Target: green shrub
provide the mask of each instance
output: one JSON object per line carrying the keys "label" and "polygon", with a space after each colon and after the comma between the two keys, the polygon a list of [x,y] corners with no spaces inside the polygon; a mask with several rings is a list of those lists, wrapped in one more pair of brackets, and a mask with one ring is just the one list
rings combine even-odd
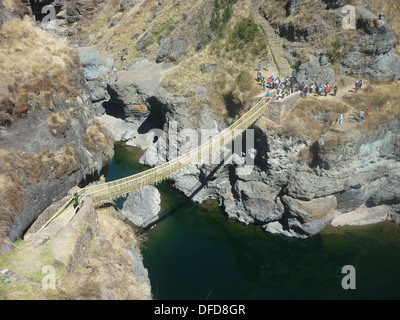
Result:
{"label": "green shrub", "polygon": [[333,64],[335,64],[339,62],[342,57],[342,50],[343,46],[341,42],[337,39],[332,45],[332,48],[330,52],[329,53],[330,62]]}
{"label": "green shrub", "polygon": [[229,21],[233,14],[233,0],[215,0],[213,10],[211,14],[210,27],[213,31],[220,35],[222,34],[222,32]]}
{"label": "green shrub", "polygon": [[239,40],[244,42],[247,43],[254,41],[254,40],[258,34],[259,30],[258,26],[253,16],[249,15],[250,16],[237,23],[231,36],[230,40],[231,44]]}

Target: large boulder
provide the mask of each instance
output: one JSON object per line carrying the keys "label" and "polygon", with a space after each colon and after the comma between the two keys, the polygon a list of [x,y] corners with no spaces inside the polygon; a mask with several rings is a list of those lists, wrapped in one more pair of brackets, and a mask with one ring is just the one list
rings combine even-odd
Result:
{"label": "large boulder", "polygon": [[161,69],[156,65],[146,60],[134,63],[128,70],[118,71],[116,79],[111,79],[108,83],[108,90],[112,100],[112,104],[110,107],[117,109],[114,113],[118,114],[123,118],[135,117],[140,116],[140,118],[147,117],[150,111],[148,108],[150,105],[149,100],[160,93],[161,87]]}
{"label": "large boulder", "polygon": [[391,50],[390,52],[378,55],[366,55],[360,52],[350,52],[346,55],[342,61],[342,71],[347,74],[355,76],[359,76],[359,71],[362,70],[362,77],[369,80],[383,81],[387,81],[391,79],[396,74],[400,74],[400,62],[397,56]]}
{"label": "large boulder", "polygon": [[289,228],[294,230],[299,233],[303,232],[308,236],[315,235],[329,224],[333,218],[334,210],[337,205],[337,201],[336,197],[332,195],[327,197],[314,199],[309,201],[304,201],[287,196],[283,196],[282,200],[290,214],[291,218],[288,219],[288,224]]}
{"label": "large boulder", "polygon": [[84,68],[84,72],[86,80],[91,81],[96,79],[100,77],[106,73],[109,69],[105,64],[99,52],[96,50],[89,48],[78,48],[77,50],[79,55],[81,64]]}
{"label": "large boulder", "polygon": [[165,61],[172,62],[176,62],[181,55],[187,52],[191,49],[191,44],[183,38],[172,36],[161,40],[160,46],[156,60],[157,64]]}
{"label": "large boulder", "polygon": [[297,13],[302,2],[302,0],[288,0],[285,7],[287,16],[295,15]]}
{"label": "large boulder", "polygon": [[277,186],[270,186],[261,181],[244,181],[238,180],[235,186],[235,190],[243,206],[244,211],[250,216],[254,223],[264,223],[280,219],[282,216],[282,212],[279,212],[276,207],[275,199],[280,190]]}
{"label": "large boulder", "polygon": [[361,73],[362,77],[379,81],[388,81],[396,74],[400,74],[400,59],[393,53],[394,37],[394,33],[392,28],[388,22],[378,20],[378,17],[362,6],[358,6],[356,11],[357,15],[356,25],[359,35],[352,47],[352,50],[345,55],[341,61],[342,67],[342,72],[352,75],[357,76]]}
{"label": "large boulder", "polygon": [[68,23],[72,23],[80,21],[83,18],[91,16],[95,11],[96,7],[96,6],[100,5],[96,2],[101,2],[101,0],[100,1],[92,0],[80,1],[82,0],[69,0],[66,4],[66,11],[67,21]]}
{"label": "large boulder", "polygon": [[303,64],[299,68],[298,72],[297,79],[300,83],[304,82],[306,84],[316,83],[317,85],[329,83],[331,87],[336,81],[336,77],[335,72],[330,66],[325,57],[321,57],[320,59],[316,59]]}
{"label": "large boulder", "polygon": [[145,228],[158,219],[158,215],[161,209],[161,197],[158,189],[152,186],[145,186],[141,191],[130,193],[124,203],[122,210],[122,214],[130,221],[138,227]]}

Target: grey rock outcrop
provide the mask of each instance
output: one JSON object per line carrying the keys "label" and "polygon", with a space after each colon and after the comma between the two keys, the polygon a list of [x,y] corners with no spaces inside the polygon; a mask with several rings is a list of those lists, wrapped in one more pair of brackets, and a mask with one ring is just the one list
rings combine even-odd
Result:
{"label": "grey rock outcrop", "polygon": [[394,35],[393,30],[389,23],[378,20],[376,16],[363,7],[357,7],[357,18],[356,22],[357,30],[360,35],[354,44],[353,48],[342,60],[342,71],[352,75],[357,75],[361,69],[364,77],[368,79],[373,79],[379,81],[386,81],[391,79],[394,74],[400,73],[400,59],[393,53]]}
{"label": "grey rock outcrop", "polygon": [[[372,209],[382,205],[400,203],[400,165],[398,121],[393,121],[366,138],[355,131],[348,135],[346,143],[338,144],[336,149],[327,149],[326,145],[335,133],[324,134],[314,147],[317,155],[316,168],[311,168],[299,161],[299,152],[306,147],[310,147],[309,142],[303,139],[289,139],[279,136],[273,131],[265,131],[260,127],[256,136],[256,165],[250,174],[242,176],[235,173],[237,164],[232,163],[220,167],[203,165],[191,167],[179,173],[173,177],[175,187],[182,191],[194,201],[201,202],[207,199],[217,199],[227,215],[244,223],[262,225],[265,230],[272,233],[277,233],[292,237],[305,238],[315,235],[331,223],[336,216],[356,211],[365,206]],[[387,219],[395,219],[395,215],[378,213],[360,217],[364,223]],[[264,122],[260,119],[255,128]]]}
{"label": "grey rock outcrop", "polygon": [[297,78],[300,83],[304,82],[305,84],[309,85],[312,83],[316,83],[317,85],[329,83],[332,86],[336,81],[336,77],[335,72],[326,61],[326,57],[322,57],[320,63],[319,59],[316,59],[301,65],[299,68]]}
{"label": "grey rock outcrop", "polygon": [[303,232],[306,237],[317,234],[332,221],[334,214],[334,210],[337,205],[337,198],[333,195],[321,198],[317,198],[309,201],[305,201],[286,196],[281,197],[283,202],[291,216],[287,220],[289,229],[296,231],[300,236]]}
{"label": "grey rock outcrop", "polygon": [[[303,58],[301,51],[307,46],[309,57],[318,57],[322,50],[327,58],[333,53],[332,61],[341,63],[341,72],[350,75],[380,81],[388,81],[396,74],[400,74],[400,60],[394,52],[394,34],[391,25],[386,21],[382,21],[358,1],[324,0],[315,5],[321,7],[312,20],[305,23],[300,19],[296,21],[289,20],[280,24],[281,34],[288,41],[285,45],[287,49],[286,57],[294,64],[297,58]],[[347,39],[346,36],[341,35],[343,16],[342,9],[344,5],[351,5],[355,8],[356,20],[356,29],[352,30],[353,34],[352,40]],[[320,35],[333,36],[337,34],[337,42],[343,46],[341,56],[337,57],[338,53],[330,48],[331,44],[321,42]],[[298,8],[302,5],[300,1],[289,0],[286,5],[287,15],[295,16],[298,12]],[[330,18],[327,22],[324,12]]]}
{"label": "grey rock outcrop", "polygon": [[[51,177],[43,178],[41,182],[24,186],[25,196],[21,201],[23,205],[23,210],[15,215],[14,220],[7,235],[12,241],[18,239],[26,228],[32,223],[43,210],[56,200],[65,195],[68,190],[82,182],[87,178],[98,175],[106,163],[102,151],[89,151],[85,145],[86,129],[93,124],[94,113],[91,104],[89,90],[84,81],[84,75],[77,71],[76,78],[80,85],[81,90],[75,101],[66,102],[55,95],[54,112],[65,112],[69,109],[78,110],[75,117],[69,116],[71,127],[63,136],[56,136],[52,135],[47,125],[46,119],[49,114],[45,112],[36,112],[15,121],[2,136],[2,148],[16,150],[27,154],[36,155],[45,150],[61,150],[64,146],[69,145],[74,149],[79,160],[76,167],[69,175],[56,178]],[[112,157],[112,146],[110,142],[109,149],[109,156]]]}
{"label": "grey rock outcrop", "polygon": [[191,49],[191,44],[187,40],[177,37],[172,36],[162,40],[160,46],[156,60],[157,64],[165,61],[172,62],[176,62],[181,55],[187,52]]}
{"label": "grey rock outcrop", "polygon": [[349,4],[355,1],[337,0],[323,0],[323,2],[327,5],[327,9],[336,9],[342,7],[346,4]]}
{"label": "grey rock outcrop", "polygon": [[[114,112],[121,115],[122,118],[128,118],[131,116],[138,117],[139,115],[133,107],[139,105],[149,106],[152,98],[159,95],[162,96],[161,89],[161,69],[157,66],[148,61],[145,60],[134,63],[128,70],[122,70],[117,73],[118,78],[109,80],[108,83],[108,91],[112,100],[111,107],[115,109]],[[148,116],[146,109],[145,112],[142,116],[144,117]]]}
{"label": "grey rock outcrop", "polygon": [[84,72],[86,80],[90,81],[95,80],[105,74],[109,69],[105,64],[99,52],[90,48],[79,48],[77,50],[80,58],[81,64],[84,68]]}
{"label": "grey rock outcrop", "polygon": [[297,13],[302,2],[302,0],[288,0],[285,7],[286,11],[286,15],[288,16],[293,15]]}
{"label": "grey rock outcrop", "polygon": [[124,216],[134,224],[139,227],[144,228],[146,227],[158,219],[158,214],[161,208],[161,197],[156,187],[150,186],[145,186],[141,191],[129,194],[124,204],[121,212]]}

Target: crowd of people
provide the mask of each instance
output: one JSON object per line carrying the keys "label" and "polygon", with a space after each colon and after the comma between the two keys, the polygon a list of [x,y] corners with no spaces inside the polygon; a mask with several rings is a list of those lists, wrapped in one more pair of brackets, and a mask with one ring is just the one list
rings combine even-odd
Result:
{"label": "crowd of people", "polygon": [[[321,97],[323,95],[328,96],[332,91],[331,85],[329,83],[321,84],[317,84],[314,80],[312,83],[308,84],[298,81],[296,71],[293,71],[291,76],[288,76],[281,80],[279,76],[275,78],[273,74],[266,79],[262,74],[262,64],[258,63],[257,81],[262,87],[264,92],[266,92],[266,100],[278,101],[291,94],[297,92],[301,92],[302,97],[307,98],[308,94],[314,94]],[[360,110],[359,115],[359,122],[365,121],[369,115],[369,108],[366,108],[366,111]],[[355,91],[357,94],[360,89],[361,90],[364,83],[362,79],[361,79],[355,83]],[[333,87],[333,96],[337,96],[338,90],[338,86],[336,83]],[[337,124],[343,124],[343,114],[341,114],[337,120]],[[267,61],[265,70],[269,71],[269,61]],[[275,94],[272,97],[270,90],[274,89],[276,90]],[[396,81],[396,75],[392,78]]]}
{"label": "crowd of people", "polygon": [[[272,75],[266,79],[262,74],[261,69],[261,62],[258,66],[257,78],[257,82],[261,84],[264,93],[268,90],[276,89],[276,94],[271,98],[274,100],[280,100],[289,95],[296,92],[300,91],[303,97],[307,98],[308,94],[312,94],[314,93],[319,96],[323,95],[327,96],[331,91],[331,87],[329,83],[323,84],[318,84],[314,82],[308,85],[303,82],[300,83],[297,79],[296,71],[293,71],[292,75],[282,79],[280,77],[276,77],[276,78]],[[336,96],[338,91],[338,87],[336,84],[333,89],[333,95]],[[271,95],[269,91],[266,95],[267,100],[269,100]],[[269,62],[268,60],[266,70],[269,70]]]}

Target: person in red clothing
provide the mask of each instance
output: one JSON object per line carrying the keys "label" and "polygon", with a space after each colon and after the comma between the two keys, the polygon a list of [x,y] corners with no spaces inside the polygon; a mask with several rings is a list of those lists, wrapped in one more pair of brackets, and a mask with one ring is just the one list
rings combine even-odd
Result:
{"label": "person in red clothing", "polygon": [[326,84],[325,89],[325,96],[327,96],[329,92],[329,84]]}
{"label": "person in red clothing", "polygon": [[368,119],[369,112],[369,108],[367,106],[366,111],[366,119]]}

